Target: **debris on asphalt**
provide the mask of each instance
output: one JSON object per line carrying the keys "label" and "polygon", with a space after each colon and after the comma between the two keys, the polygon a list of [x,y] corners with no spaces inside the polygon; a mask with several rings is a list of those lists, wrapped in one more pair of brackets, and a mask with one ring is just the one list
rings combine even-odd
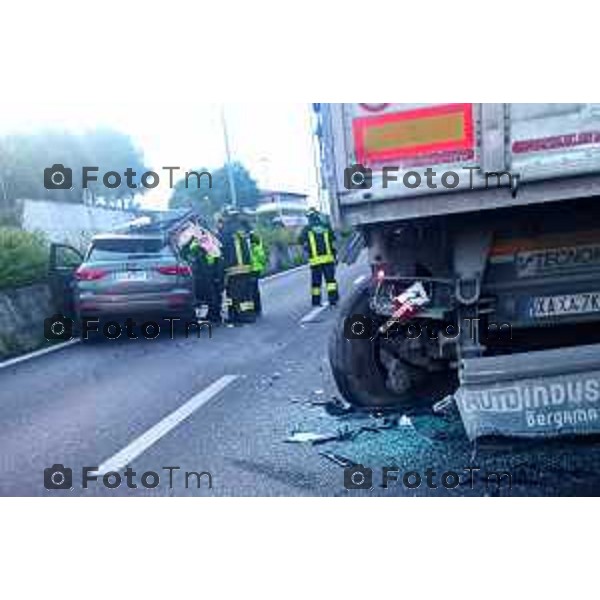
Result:
{"label": "debris on asphalt", "polygon": [[446,442],[452,439],[452,436],[448,432],[442,431],[433,431],[428,436],[418,431],[416,432],[424,439],[430,442]]}
{"label": "debris on asphalt", "polygon": [[325,406],[329,404],[331,400],[321,399],[316,399],[312,400],[309,400],[308,403],[311,406]]}
{"label": "debris on asphalt", "polygon": [[330,441],[338,440],[339,438],[338,434],[322,434],[311,432],[296,432],[286,439],[285,442],[292,443],[309,443],[316,444],[325,442]]}
{"label": "debris on asphalt", "polygon": [[398,427],[399,423],[398,418],[392,417],[385,417],[381,419],[375,419],[375,422],[371,425],[366,425],[362,427],[363,431],[378,433],[385,430],[389,430]]}
{"label": "debris on asphalt", "polygon": [[334,396],[328,401],[323,403],[323,407],[328,414],[332,416],[341,416],[346,415],[353,412],[353,407],[350,403],[335,396]]}
{"label": "debris on asphalt", "polygon": [[454,414],[457,409],[456,405],[456,401],[453,395],[449,395],[444,397],[444,398],[433,404],[432,409],[434,414],[445,416],[446,415]]}
{"label": "debris on asphalt", "polygon": [[351,467],[355,465],[355,463],[349,459],[338,454],[327,452],[319,452],[319,456],[320,455],[329,460],[333,462],[337,465],[346,468]]}
{"label": "debris on asphalt", "polygon": [[441,442],[448,443],[454,442],[464,437],[464,431],[461,424],[452,422],[446,418],[439,415],[430,414],[428,415],[423,415],[416,417],[413,426],[420,438],[432,444]]}
{"label": "debris on asphalt", "polygon": [[286,443],[310,443],[314,445],[334,441],[345,441],[352,440],[363,431],[363,427],[356,429],[343,428],[335,433],[296,432],[284,440]]}

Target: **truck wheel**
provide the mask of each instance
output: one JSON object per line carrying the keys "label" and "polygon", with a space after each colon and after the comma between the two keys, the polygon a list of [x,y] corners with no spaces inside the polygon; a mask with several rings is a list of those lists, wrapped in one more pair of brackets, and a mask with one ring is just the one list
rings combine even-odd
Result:
{"label": "truck wheel", "polygon": [[419,390],[427,376],[428,372],[400,361],[394,361],[394,390],[390,389],[387,384],[390,373],[386,367],[377,340],[363,339],[346,339],[344,329],[344,322],[347,317],[358,314],[373,317],[369,305],[369,281],[356,288],[350,296],[345,299],[340,308],[340,314],[329,342],[329,359],[335,381],[343,397],[354,406],[368,408],[390,408],[398,406],[410,406],[419,403]]}

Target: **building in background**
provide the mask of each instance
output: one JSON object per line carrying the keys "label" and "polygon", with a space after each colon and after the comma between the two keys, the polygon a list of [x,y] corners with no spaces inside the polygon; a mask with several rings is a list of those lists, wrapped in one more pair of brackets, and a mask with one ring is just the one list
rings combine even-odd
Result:
{"label": "building in background", "polygon": [[306,222],[306,218],[305,214],[308,208],[308,195],[300,193],[270,190],[261,190],[258,202],[255,212],[256,216],[287,227],[298,227],[303,226]]}
{"label": "building in background", "polygon": [[69,244],[83,250],[95,234],[113,231],[142,216],[161,215],[164,211],[156,211],[139,209],[125,210],[95,206],[91,206],[80,203],[68,203],[40,200],[27,200],[18,201],[20,205],[19,217],[17,225],[23,229],[32,232],[42,232],[50,242]]}

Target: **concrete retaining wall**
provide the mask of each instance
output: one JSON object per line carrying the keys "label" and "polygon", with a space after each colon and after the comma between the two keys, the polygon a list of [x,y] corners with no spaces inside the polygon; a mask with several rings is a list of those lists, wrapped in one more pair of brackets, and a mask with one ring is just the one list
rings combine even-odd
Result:
{"label": "concrete retaining wall", "polygon": [[[139,212],[112,210],[80,204],[61,203],[39,200],[21,200],[16,203],[14,213],[20,226],[25,230],[43,232],[49,241],[68,244],[83,249],[94,234],[111,230],[138,217]],[[44,283],[20,288],[0,291],[0,360],[36,349],[46,344],[43,332],[43,320],[56,312],[49,287]]]}
{"label": "concrete retaining wall", "polygon": [[0,360],[39,348],[45,344],[43,328],[44,318],[51,317],[55,310],[49,286],[45,284],[38,284],[0,292]]}

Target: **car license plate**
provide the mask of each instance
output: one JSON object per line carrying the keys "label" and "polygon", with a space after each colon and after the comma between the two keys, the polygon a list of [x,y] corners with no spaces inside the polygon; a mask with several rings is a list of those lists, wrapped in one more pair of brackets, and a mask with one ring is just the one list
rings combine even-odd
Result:
{"label": "car license plate", "polygon": [[573,294],[539,297],[533,298],[531,302],[530,313],[532,317],[540,318],[600,312],[600,292],[590,292],[586,293]]}
{"label": "car license plate", "polygon": [[121,272],[116,274],[116,279],[120,281],[143,281],[147,280],[147,273],[144,271],[127,271]]}

